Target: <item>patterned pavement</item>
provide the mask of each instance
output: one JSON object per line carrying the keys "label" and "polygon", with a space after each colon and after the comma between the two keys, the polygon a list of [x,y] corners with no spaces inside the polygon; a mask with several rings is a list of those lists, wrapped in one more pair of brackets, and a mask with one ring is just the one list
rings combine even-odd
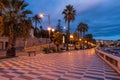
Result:
{"label": "patterned pavement", "polygon": [[38,54],[37,56],[33,56],[29,57],[28,56],[16,57],[16,58],[0,60],[0,80],[120,80],[120,75],[119,75],[109,66],[104,62],[95,54],[94,49],[89,49],[91,50],[79,51],[74,51],[61,53],[49,54]]}

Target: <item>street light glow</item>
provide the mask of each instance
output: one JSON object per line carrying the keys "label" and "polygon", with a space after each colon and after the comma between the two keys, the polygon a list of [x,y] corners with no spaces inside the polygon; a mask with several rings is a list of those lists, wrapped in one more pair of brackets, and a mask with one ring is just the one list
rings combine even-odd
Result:
{"label": "street light glow", "polygon": [[66,29],[66,26],[62,27],[65,29]]}
{"label": "street light glow", "polygon": [[70,38],[73,38],[73,35],[70,35]]}
{"label": "street light glow", "polygon": [[79,40],[81,41],[81,37]]}
{"label": "street light glow", "polygon": [[56,30],[52,29],[52,33],[53,32]]}
{"label": "street light glow", "polygon": [[84,42],[87,43],[87,41]]}
{"label": "street light glow", "polygon": [[44,17],[44,14],[42,14],[38,15],[42,18]]}
{"label": "street light glow", "polygon": [[49,26],[48,28],[49,32],[51,29]]}

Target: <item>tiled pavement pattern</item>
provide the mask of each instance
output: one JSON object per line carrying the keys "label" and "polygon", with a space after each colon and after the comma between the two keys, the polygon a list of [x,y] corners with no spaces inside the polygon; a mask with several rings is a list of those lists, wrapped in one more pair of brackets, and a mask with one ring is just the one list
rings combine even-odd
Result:
{"label": "tiled pavement pattern", "polygon": [[14,58],[10,59],[0,60],[0,80],[120,80],[120,75],[119,75],[110,67],[104,62],[94,53],[94,49],[90,49],[92,50],[79,51],[75,51],[60,53],[50,54],[44,55],[46,54],[39,54],[36,56],[26,57],[28,56]]}

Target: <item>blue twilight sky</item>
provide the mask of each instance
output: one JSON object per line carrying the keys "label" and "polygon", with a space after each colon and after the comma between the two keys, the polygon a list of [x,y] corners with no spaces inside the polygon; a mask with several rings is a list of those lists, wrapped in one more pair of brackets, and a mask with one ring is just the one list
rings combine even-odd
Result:
{"label": "blue twilight sky", "polygon": [[[84,22],[88,24],[89,28],[89,29],[88,33],[92,33],[93,34],[95,39],[99,39],[112,40],[120,39],[120,0],[25,0],[30,4],[27,8],[33,11],[33,14],[41,14],[39,13],[49,14],[50,16],[51,22],[51,26],[55,27],[57,24],[57,20],[60,19],[62,20],[62,26],[67,26],[67,23],[64,22],[63,15],[61,14],[66,5],[70,4],[74,6],[74,7],[77,11],[77,13],[75,21],[71,23],[71,32],[74,32],[79,22]],[[42,21],[42,25],[44,25],[44,28],[47,28],[47,24],[48,22],[47,17],[44,17]]]}

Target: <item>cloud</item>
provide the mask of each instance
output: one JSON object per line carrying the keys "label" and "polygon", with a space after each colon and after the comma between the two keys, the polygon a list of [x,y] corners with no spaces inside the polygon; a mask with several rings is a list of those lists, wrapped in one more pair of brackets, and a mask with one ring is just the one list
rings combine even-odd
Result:
{"label": "cloud", "polygon": [[[116,36],[116,34],[120,36],[120,18],[120,14],[119,16],[120,10],[120,5],[119,0],[27,0],[27,2],[31,4],[30,5],[28,8],[32,10],[34,13],[35,14],[43,13],[48,14],[50,14],[51,20],[51,26],[55,26],[57,24],[57,20],[60,19],[62,20],[62,25],[64,26],[66,25],[63,18],[62,12],[66,5],[70,4],[74,6],[74,7],[77,11],[77,13],[75,21],[71,23],[71,32],[74,32],[79,22],[84,22],[88,24],[89,26],[89,33],[93,33],[93,35],[97,38],[103,38],[108,37],[112,39],[113,38],[109,36],[114,36],[118,38],[118,36]],[[45,18],[43,22],[45,24],[48,22],[47,18]]]}
{"label": "cloud", "polygon": [[82,13],[87,11],[101,4],[102,2],[102,0],[79,0],[79,2],[76,2],[75,8],[77,9],[77,13]]}

